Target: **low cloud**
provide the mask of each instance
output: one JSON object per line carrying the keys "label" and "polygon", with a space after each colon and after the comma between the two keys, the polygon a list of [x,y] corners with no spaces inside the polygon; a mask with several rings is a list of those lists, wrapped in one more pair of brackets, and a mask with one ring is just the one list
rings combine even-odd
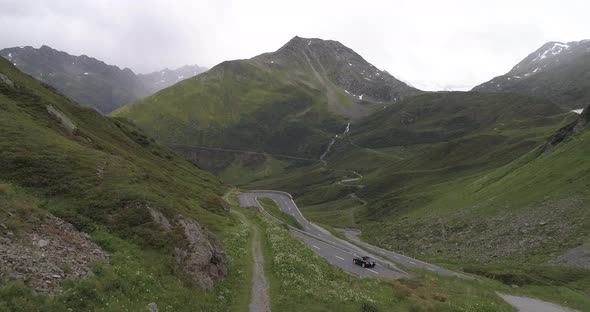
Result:
{"label": "low cloud", "polygon": [[486,3],[462,0],[436,1],[327,1],[305,0],[286,2],[263,0],[240,1],[234,0],[174,1],[149,0],[139,1],[88,0],[84,1],[0,0],[0,47],[31,45],[37,47],[45,44],[72,54],[86,54],[122,67],[128,67],[137,72],[147,72],[167,67],[195,64],[211,67],[224,60],[246,58],[277,49],[295,35],[337,40],[355,50],[376,66],[404,79],[415,86],[428,90],[468,89],[507,71],[516,63],[547,41],[571,41],[589,38],[590,20],[586,15],[590,8],[588,1],[517,1],[499,0]]}

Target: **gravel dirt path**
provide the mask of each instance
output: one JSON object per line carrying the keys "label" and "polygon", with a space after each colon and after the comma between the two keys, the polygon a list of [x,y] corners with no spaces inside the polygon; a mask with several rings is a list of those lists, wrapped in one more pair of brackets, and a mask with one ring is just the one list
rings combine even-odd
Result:
{"label": "gravel dirt path", "polygon": [[246,216],[236,210],[232,210],[232,212],[239,216],[242,220],[244,222],[249,225],[252,231],[252,244],[253,266],[251,294],[251,300],[249,306],[249,312],[271,312],[270,306],[269,287],[264,271],[264,257],[261,244],[260,232],[257,226],[248,220]]}

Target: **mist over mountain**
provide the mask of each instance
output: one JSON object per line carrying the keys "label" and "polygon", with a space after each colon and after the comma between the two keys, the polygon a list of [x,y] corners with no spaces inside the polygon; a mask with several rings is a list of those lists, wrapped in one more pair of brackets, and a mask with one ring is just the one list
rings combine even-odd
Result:
{"label": "mist over mountain", "polygon": [[506,74],[496,77],[489,81],[473,88],[472,91],[491,92],[511,92],[541,97],[548,99],[566,108],[573,109],[580,109],[587,106],[590,96],[590,39],[565,43],[559,42],[548,42],[530,54],[515,66]]}
{"label": "mist over mountain", "polygon": [[188,65],[174,70],[166,69],[148,74],[136,74],[128,68],[121,69],[116,66],[107,64],[99,60],[85,55],[75,56],[44,45],[38,49],[29,46],[8,48],[0,50],[0,56],[7,59],[24,72],[54,87],[65,95],[85,106],[90,106],[102,113],[106,114],[126,104],[147,96],[172,85],[180,81],[195,76],[207,69],[194,65]]}
{"label": "mist over mountain", "polygon": [[343,131],[348,121],[356,120],[409,97],[423,92],[402,82],[387,72],[378,69],[351,49],[336,41],[296,36],[274,52],[266,53],[244,60],[225,61],[193,79],[181,82],[160,92],[115,111],[112,115],[128,117],[163,142],[170,143],[222,147],[291,154],[313,158],[319,157],[334,135]]}

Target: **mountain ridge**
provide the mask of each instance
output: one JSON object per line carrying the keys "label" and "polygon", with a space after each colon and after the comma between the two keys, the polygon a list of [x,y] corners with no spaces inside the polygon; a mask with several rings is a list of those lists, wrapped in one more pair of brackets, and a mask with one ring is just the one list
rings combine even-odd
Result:
{"label": "mountain ridge", "polygon": [[547,42],[530,54],[517,64],[507,73],[494,78],[473,88],[472,91],[483,92],[511,92],[546,98],[567,109],[579,109],[587,106],[590,95],[590,39],[565,43],[555,41]]}
{"label": "mountain ridge", "polygon": [[168,87],[184,79],[189,78],[206,70],[196,65],[186,65],[173,70],[166,69],[146,74],[137,74],[127,67],[123,68],[108,64],[101,60],[83,54],[78,56],[54,49],[46,45],[42,45],[39,49],[29,46],[7,48],[0,50],[0,54],[24,72],[54,87],[67,96],[75,100],[82,105],[93,107],[103,114],[108,113],[124,105]]}
{"label": "mountain ridge", "polygon": [[112,115],[129,118],[141,126],[161,141],[166,143],[228,148],[282,154],[310,158],[319,158],[333,136],[343,131],[348,121],[358,119],[404,98],[424,92],[408,86],[387,73],[377,69],[351,49],[336,41],[295,37],[274,52],[264,53],[248,59],[225,61],[215,66],[205,73],[177,84],[113,112]]}

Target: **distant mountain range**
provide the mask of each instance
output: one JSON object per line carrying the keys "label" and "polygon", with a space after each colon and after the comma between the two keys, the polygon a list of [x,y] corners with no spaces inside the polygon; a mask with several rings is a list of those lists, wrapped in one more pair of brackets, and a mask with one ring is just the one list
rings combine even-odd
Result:
{"label": "distant mountain range", "polygon": [[170,86],[184,79],[189,78],[207,70],[196,65],[184,66],[174,70],[166,69],[148,74],[136,74],[128,68],[122,69],[85,55],[76,56],[44,46],[38,49],[29,46],[8,48],[0,50],[0,56],[6,58],[21,70],[37,79],[54,87],[65,95],[85,106],[93,107],[101,113],[106,114],[126,104],[152,94],[162,89]]}
{"label": "distant mountain range", "polygon": [[529,55],[515,66],[506,74],[496,77],[489,81],[473,88],[473,91],[488,92],[510,92],[542,97],[550,100],[563,107],[571,109],[579,109],[587,106],[590,98],[590,40],[584,40],[565,43],[557,42],[548,42]]}

